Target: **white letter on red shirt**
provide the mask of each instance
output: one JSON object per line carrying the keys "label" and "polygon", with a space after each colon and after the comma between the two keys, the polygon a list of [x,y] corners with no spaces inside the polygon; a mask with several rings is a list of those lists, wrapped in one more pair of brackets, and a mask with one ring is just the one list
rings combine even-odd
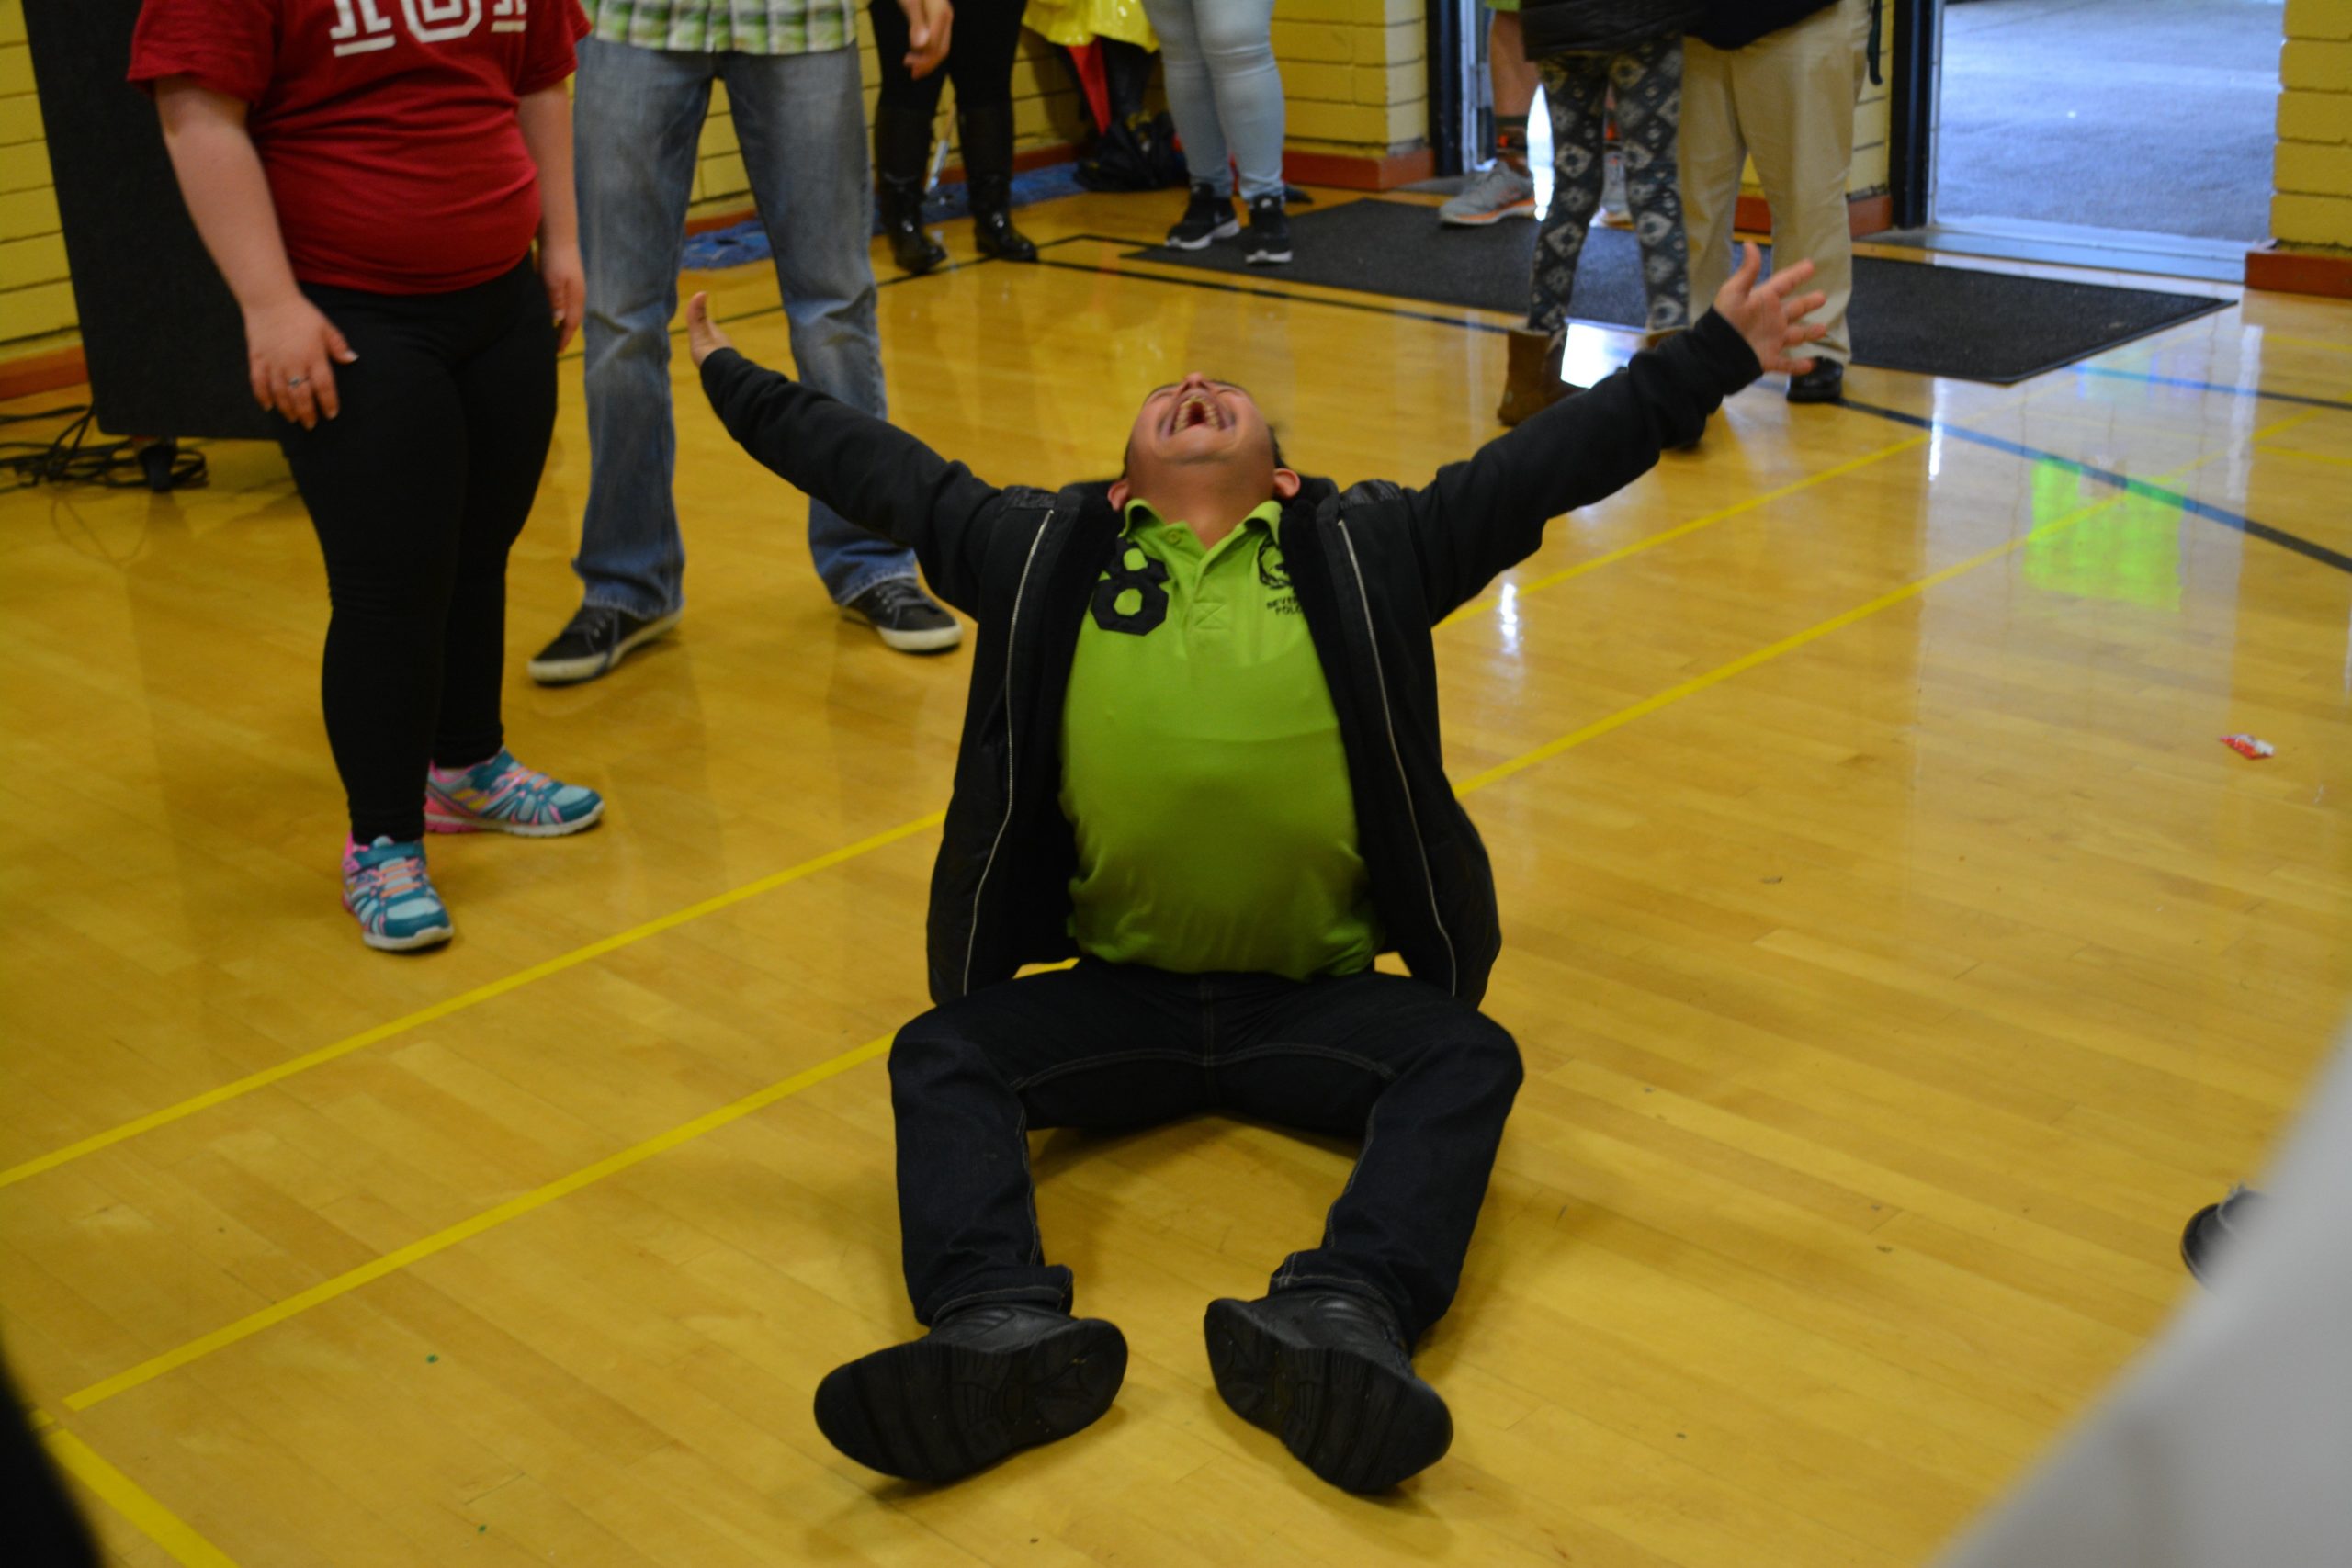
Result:
{"label": "white letter on red shirt", "polygon": [[482,0],[401,0],[411,33],[421,43],[435,43],[469,37],[480,25],[482,13]]}
{"label": "white letter on red shirt", "polygon": [[378,0],[334,0],[339,17],[336,25],[331,29],[330,38],[334,43],[333,53],[338,57],[390,48],[396,40],[391,32],[391,23],[377,11]]}

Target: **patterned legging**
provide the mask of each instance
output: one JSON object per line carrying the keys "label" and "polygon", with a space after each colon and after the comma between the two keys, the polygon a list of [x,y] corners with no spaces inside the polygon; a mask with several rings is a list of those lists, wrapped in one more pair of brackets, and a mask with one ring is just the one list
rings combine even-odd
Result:
{"label": "patterned legging", "polygon": [[1558,338],[1565,332],[1577,265],[1590,222],[1601,201],[1604,169],[1604,105],[1612,86],[1629,200],[1643,259],[1648,330],[1657,333],[1688,327],[1690,317],[1689,251],[1677,178],[1677,132],[1680,106],[1682,45],[1679,33],[1613,53],[1589,52],[1556,55],[1537,62],[1550,110],[1554,139],[1555,187],[1534,254],[1529,325]]}

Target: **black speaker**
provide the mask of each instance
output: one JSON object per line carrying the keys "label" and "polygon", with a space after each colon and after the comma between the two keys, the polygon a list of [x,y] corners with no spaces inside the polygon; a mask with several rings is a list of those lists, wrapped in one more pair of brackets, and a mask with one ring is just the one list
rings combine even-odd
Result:
{"label": "black speaker", "polygon": [[109,432],[124,435],[275,439],[275,417],[257,408],[250,390],[241,310],[199,240],[176,187],[152,100],[125,80],[140,0],[24,0],[23,7],[97,423]]}

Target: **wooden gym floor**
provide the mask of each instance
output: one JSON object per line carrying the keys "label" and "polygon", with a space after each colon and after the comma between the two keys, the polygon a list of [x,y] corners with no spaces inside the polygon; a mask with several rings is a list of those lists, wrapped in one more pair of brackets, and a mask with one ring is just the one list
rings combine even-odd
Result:
{"label": "wooden gym floor", "polygon": [[[884,1043],[924,1002],[920,923],[970,654],[918,661],[838,621],[807,567],[800,502],[726,440],[681,363],[681,502],[694,559],[682,632],[597,684],[543,692],[519,668],[576,602],[568,563],[588,471],[574,357],[547,487],[512,573],[509,725],[524,758],[609,794],[607,824],[577,840],[434,842],[458,942],[409,960],[364,950],[335,902],[341,804],[314,705],[323,577],[275,450],[216,446],[211,489],[174,495],[38,489],[0,498],[1,1338],[117,1560],[132,1564],[1008,1564],[1430,1562],[1816,1568],[1920,1562],[2083,1409],[2189,1289],[2175,1251],[2184,1218],[2262,1167],[2352,992],[2352,846],[2339,768],[2352,769],[2352,307],[2266,295],[2013,389],[1854,372],[1855,409],[1790,410],[1770,387],[1736,398],[1700,450],[1553,530],[1545,549],[1439,633],[1452,765],[1496,857],[1508,939],[1488,1006],[1531,1066],[1458,1304],[1420,1356],[1459,1424],[1452,1456],[1396,1496],[1367,1502],[1326,1489],[1216,1399],[1199,1338],[1208,1298],[1254,1293],[1343,1182],[1347,1151],[1214,1120],[1119,1139],[1043,1138],[1041,1209],[1052,1248],[1134,1346],[1128,1386],[1100,1427],[952,1489],[887,1484],[827,1449],[808,1413],[827,1368],[912,1331],[898,1279]],[[1001,482],[1106,471],[1141,392],[1197,366],[1252,386],[1304,468],[1415,482],[1488,437],[1504,354],[1488,317],[1319,294],[1271,274],[1238,292],[1118,259],[1167,221],[1168,198],[1079,197],[1023,211],[1052,265],[973,265],[881,291],[897,417]],[[757,266],[707,279],[747,351],[785,357],[772,275]],[[2244,729],[2278,748],[2257,763],[2217,743]],[[1588,368],[1630,340],[1579,332]]]}

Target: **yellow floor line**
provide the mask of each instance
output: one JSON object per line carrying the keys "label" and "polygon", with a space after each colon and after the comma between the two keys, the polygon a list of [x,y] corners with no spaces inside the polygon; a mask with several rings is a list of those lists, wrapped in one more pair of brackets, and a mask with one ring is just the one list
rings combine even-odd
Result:
{"label": "yellow floor line", "polygon": [[[213,1089],[0,1171],[1,1189],[423,1026],[854,858],[942,823],[944,812],[930,815],[705,900]],[[1522,597],[1922,445],[1928,435],[1910,437],[1519,587]],[[1452,625],[1499,601],[1490,596],[1464,606],[1440,625]]]}
{"label": "yellow floor line", "polygon": [[232,1559],[74,1434],[52,1425],[41,1436],[58,1463],[92,1493],[176,1561],[189,1568],[237,1568]]}
{"label": "yellow floor line", "polygon": [[782,1100],[886,1053],[890,1038],[885,1035],[699,1117],[343,1273],[67,1396],[61,1403],[77,1413],[456,1245]]}
{"label": "yellow floor line", "polygon": [[[0,1171],[1,1189],[460,1011],[941,824],[944,813],[933,813],[599,941],[49,1152]],[[1924,432],[1515,587],[1520,597],[1537,592],[1919,446],[1931,438]],[[1501,603],[1498,593],[1481,596],[1452,613],[1440,626],[1453,626]],[[1600,722],[1594,736],[1656,708],[1640,705]],[[1464,787],[1465,792],[1503,774],[1492,770]],[[1739,671],[1728,667],[1699,681],[1708,684]],[[1522,760],[1501,767],[1514,771],[1532,762]],[[1672,696],[1664,694],[1649,701],[1660,706]]]}
{"label": "yellow floor line", "polygon": [[[1466,795],[1529,768],[1585,742],[1845,627],[2075,525],[2125,500],[2130,492],[2120,491],[2077,509],[1957,563],[1733,660],[1475,775],[1457,786],[1457,795]],[[2155,482],[2170,481],[2229,455],[2227,446],[2157,476]],[[2254,431],[2249,444],[2317,416],[2312,409]]]}
{"label": "yellow floor line", "polygon": [[940,825],[944,813],[935,812],[847,845],[414,1011],[0,1171],[0,1189],[208,1109],[648,939]]}
{"label": "yellow floor line", "polygon": [[2264,344],[2280,343],[2340,354],[2352,353],[2352,343],[2313,338],[2307,336],[2289,334],[2267,329],[2256,329],[2261,331]]}
{"label": "yellow floor line", "polygon": [[[1923,433],[1654,534],[1567,568],[1512,586],[1519,598],[1553,587],[1622,559],[1679,538],[1926,444],[1930,435]],[[1501,604],[1501,592],[1484,594],[1456,609],[1439,624],[1442,630]]]}
{"label": "yellow floor line", "polygon": [[[889,1038],[882,1037],[332,1279],[67,1396],[62,1402],[69,1410],[82,1411],[456,1245],[886,1054]],[[1912,597],[2119,503],[2127,492],[2117,492],[1993,547],[1547,743],[1460,784],[1456,794],[1467,795]],[[2318,411],[2306,411],[2252,433],[2255,441],[2315,416]],[[2183,475],[2227,455],[2226,447],[2175,469],[2160,479]]]}
{"label": "yellow floor line", "polygon": [[[1924,432],[1645,537],[1572,566],[1510,587],[1519,598],[1564,583],[1590,571],[1690,535],[1928,443],[1933,433]],[[1981,409],[1973,417],[2023,404],[2062,386],[2054,373]],[[1481,596],[1457,608],[1439,625],[1446,627],[1494,608],[1503,601],[1500,591]]]}
{"label": "yellow floor line", "polygon": [[2340,466],[2352,466],[2352,456],[2319,452],[2311,450],[2261,445],[2255,449],[2262,454],[2291,457]]}

